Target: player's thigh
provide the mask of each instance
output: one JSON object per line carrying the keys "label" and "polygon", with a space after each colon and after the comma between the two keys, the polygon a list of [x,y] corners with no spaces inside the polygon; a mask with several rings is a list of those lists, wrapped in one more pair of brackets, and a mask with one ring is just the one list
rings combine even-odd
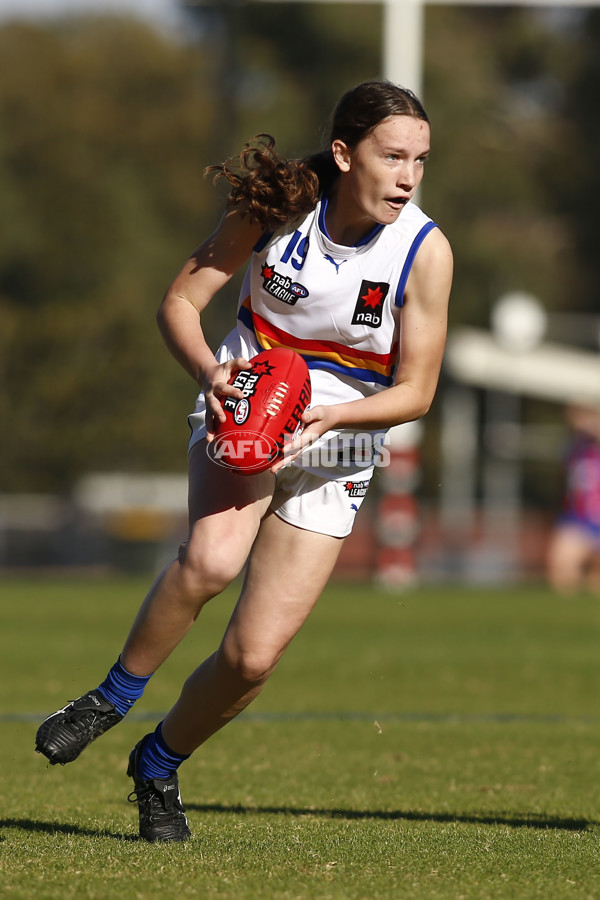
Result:
{"label": "player's thigh", "polygon": [[261,517],[266,511],[271,501],[276,480],[270,472],[248,475],[241,475],[233,469],[218,464],[211,459],[206,452],[206,440],[201,440],[191,448],[188,460],[188,502],[190,527],[199,519],[230,512],[234,513],[248,511],[252,517],[257,510]]}
{"label": "player's thigh", "polygon": [[271,511],[263,520],[251,555],[242,591],[227,630],[225,641],[231,653],[244,655],[254,662],[256,669],[266,668],[275,662],[309,615],[328,581],[339,555],[344,539],[299,528],[284,521]]}
{"label": "player's thigh", "polygon": [[222,574],[225,581],[235,576],[243,566],[258,532],[261,520],[270,504],[274,487],[274,478],[270,471],[246,477],[217,464],[208,457],[205,450],[205,441],[200,441],[191,448],[189,459],[189,512],[190,528],[189,537],[180,554],[180,560],[189,567]]}

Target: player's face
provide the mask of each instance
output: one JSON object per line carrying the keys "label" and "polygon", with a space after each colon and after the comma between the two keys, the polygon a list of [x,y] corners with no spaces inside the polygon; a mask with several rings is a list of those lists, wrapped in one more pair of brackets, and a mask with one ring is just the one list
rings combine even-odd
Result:
{"label": "player's face", "polygon": [[422,179],[425,161],[429,152],[430,140],[430,128],[427,122],[413,117],[396,115],[384,120],[352,150],[340,141],[335,141],[332,147],[336,161],[343,177],[339,181],[338,198],[346,216],[356,216],[356,221],[363,220],[366,228],[375,223],[387,225],[395,221],[408,201],[412,198]]}

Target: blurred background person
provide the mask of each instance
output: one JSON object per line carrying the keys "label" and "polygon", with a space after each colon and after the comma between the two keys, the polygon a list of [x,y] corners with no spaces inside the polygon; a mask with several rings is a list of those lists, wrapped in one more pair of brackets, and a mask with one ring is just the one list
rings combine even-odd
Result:
{"label": "blurred background person", "polygon": [[561,594],[570,595],[584,589],[600,594],[600,407],[572,403],[566,410],[566,418],[572,434],[565,461],[565,486],[562,511],[558,518],[549,544],[547,565],[548,579],[552,587]]}

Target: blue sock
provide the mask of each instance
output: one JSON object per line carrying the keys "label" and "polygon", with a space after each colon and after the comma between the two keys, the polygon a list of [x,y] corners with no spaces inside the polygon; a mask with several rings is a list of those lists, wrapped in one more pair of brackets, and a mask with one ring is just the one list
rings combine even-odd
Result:
{"label": "blue sock", "polygon": [[182,755],[176,753],[167,746],[162,735],[162,723],[159,723],[155,731],[148,737],[140,755],[137,768],[137,772],[143,780],[158,779],[166,780],[175,772],[182,762],[189,758],[190,754]]}
{"label": "blue sock", "polygon": [[113,666],[105,679],[99,686],[100,691],[115,707],[123,717],[143,694],[145,687],[151,676],[137,676],[130,673],[123,667],[119,659]]}

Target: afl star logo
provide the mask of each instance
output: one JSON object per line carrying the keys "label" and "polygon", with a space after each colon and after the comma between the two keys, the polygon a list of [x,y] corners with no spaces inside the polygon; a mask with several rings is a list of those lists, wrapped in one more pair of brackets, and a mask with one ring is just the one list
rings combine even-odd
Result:
{"label": "afl star logo", "polygon": [[244,423],[248,417],[250,410],[250,402],[245,398],[241,398],[236,405],[234,413],[234,420],[236,424],[240,425]]}

